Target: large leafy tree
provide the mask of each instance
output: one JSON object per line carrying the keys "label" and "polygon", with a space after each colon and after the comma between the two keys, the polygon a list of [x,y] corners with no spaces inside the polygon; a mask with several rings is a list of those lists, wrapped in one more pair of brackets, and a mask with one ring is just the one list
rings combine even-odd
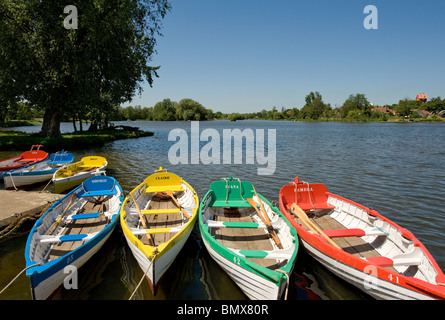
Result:
{"label": "large leafy tree", "polygon": [[[20,0],[16,1],[0,0],[0,78],[0,105],[7,106],[10,102],[23,100],[44,110],[44,120],[41,131],[42,136],[60,136],[60,123],[63,115],[67,114],[80,120],[91,120],[94,127],[99,122],[107,122],[107,116],[118,105],[126,101],[130,101],[135,94],[142,92],[142,82],[147,81],[151,86],[158,67],[149,66],[156,42],[156,37],[160,35],[161,21],[171,7],[167,0],[64,0],[60,1],[48,0],[37,1],[31,0]],[[73,23],[66,25],[67,19],[74,19],[77,13],[77,26],[73,27]],[[67,13],[63,10],[68,6],[74,6],[77,12],[72,11]]]}
{"label": "large leafy tree", "polygon": [[305,98],[305,102],[306,102],[304,106],[301,110],[301,116],[304,118],[314,119],[316,120],[317,119],[331,109],[330,105],[323,102],[322,95],[318,92],[310,92]]}
{"label": "large leafy tree", "polygon": [[357,116],[361,115],[370,117],[371,113],[371,105],[364,94],[359,94],[353,95],[351,94],[345,101],[340,109],[341,118],[345,118],[349,116]]}

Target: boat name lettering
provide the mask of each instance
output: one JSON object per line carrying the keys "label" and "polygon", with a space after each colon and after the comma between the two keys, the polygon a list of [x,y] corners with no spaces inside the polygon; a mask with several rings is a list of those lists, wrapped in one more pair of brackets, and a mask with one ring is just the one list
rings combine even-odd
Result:
{"label": "boat name lettering", "polygon": [[235,189],[239,189],[239,186],[237,185],[226,185],[226,188]]}
{"label": "boat name lettering", "polygon": [[98,179],[96,180],[91,180],[91,183],[104,183],[108,181],[105,179]]}
{"label": "boat name lettering", "polygon": [[307,191],[305,192],[309,191],[313,191],[313,189],[311,188],[298,188],[298,191]]}
{"label": "boat name lettering", "polygon": [[161,177],[157,177],[154,179],[159,180],[166,180],[171,178],[168,176],[159,176]]}

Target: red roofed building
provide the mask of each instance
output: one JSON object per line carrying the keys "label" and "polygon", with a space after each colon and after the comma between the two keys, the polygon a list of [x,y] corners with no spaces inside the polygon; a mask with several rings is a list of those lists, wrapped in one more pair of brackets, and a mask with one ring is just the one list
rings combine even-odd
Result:
{"label": "red roofed building", "polygon": [[424,93],[419,93],[421,94],[417,94],[416,99],[418,101],[426,102],[427,100],[427,95]]}

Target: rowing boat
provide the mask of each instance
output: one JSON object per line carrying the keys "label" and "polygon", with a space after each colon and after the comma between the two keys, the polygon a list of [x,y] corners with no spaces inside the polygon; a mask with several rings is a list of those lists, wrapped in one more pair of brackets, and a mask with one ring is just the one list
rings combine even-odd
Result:
{"label": "rowing boat", "polygon": [[422,243],[409,231],[383,216],[377,212],[352,201],[329,192],[324,184],[301,182],[297,176],[294,181],[281,188],[279,196],[279,204],[281,212],[290,220],[296,229],[304,247],[312,256],[332,272],[376,299],[385,299],[389,300],[402,299],[445,299],[445,276],[434,259]]}
{"label": "rowing boat", "polygon": [[289,277],[295,263],[298,249],[298,239],[296,230],[268,200],[256,192],[254,187],[250,182],[230,177],[221,180],[212,182],[208,191],[201,202],[199,213],[199,225],[204,244],[210,255],[233,280],[249,299],[274,300],[285,298],[289,282]]}
{"label": "rowing boat", "polygon": [[73,162],[74,158],[73,154],[62,150],[58,152],[50,154],[49,158],[37,162],[33,164],[29,164],[17,169],[8,171],[2,173],[4,180],[5,189],[16,189],[20,187],[26,186],[50,180],[52,177],[55,171],[64,166]]}
{"label": "rowing boat", "polygon": [[[48,153],[40,149],[41,145],[32,145],[30,150],[23,152],[21,155],[11,158],[0,161],[0,172],[3,172],[17,169],[27,165],[33,164],[39,161],[43,160],[48,157]],[[2,174],[0,177],[4,178]]]}
{"label": "rowing boat", "polygon": [[189,237],[196,220],[199,203],[198,196],[192,187],[178,175],[171,173],[161,167],[148,177],[132,191],[125,199],[122,207],[121,218],[121,225],[128,245],[148,281],[153,294],[156,295],[158,287],[163,276],[175,259]]}
{"label": "rowing boat", "polygon": [[122,188],[114,178],[106,176],[91,177],[55,203],[37,220],[28,237],[25,251],[26,265],[27,269],[26,274],[30,279],[31,290],[33,299],[41,300],[50,298],[54,291],[63,285],[67,289],[67,284],[75,285],[71,282],[75,281],[74,272],[77,278],[77,270],[102,247],[118,223],[120,210],[123,200]]}
{"label": "rowing boat", "polygon": [[50,154],[49,158],[42,160],[31,165],[27,165],[18,169],[8,171],[3,173],[5,189],[15,189],[50,180],[57,169],[73,162],[74,158],[73,154],[63,151]]}
{"label": "rowing boat", "polygon": [[80,184],[87,179],[93,176],[105,174],[105,169],[107,165],[107,161],[104,157],[96,156],[87,156],[89,157],[84,157],[79,161],[68,165],[57,170],[54,174],[52,178],[55,193],[61,193],[74,187]]}

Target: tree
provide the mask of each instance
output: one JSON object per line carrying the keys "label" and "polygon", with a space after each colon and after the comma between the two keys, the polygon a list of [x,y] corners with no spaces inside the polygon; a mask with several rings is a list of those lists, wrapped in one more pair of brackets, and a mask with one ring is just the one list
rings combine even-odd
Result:
{"label": "tree", "polygon": [[426,110],[430,112],[434,112],[438,113],[443,110],[445,110],[445,99],[442,100],[441,97],[435,97],[437,98],[432,98],[427,102],[425,104],[425,110]]}
{"label": "tree", "polygon": [[352,95],[352,93],[344,103],[340,109],[340,114],[342,118],[347,118],[349,114],[349,118],[355,118],[363,116],[364,117],[369,117],[371,114],[371,106],[369,102],[364,94],[360,94]]}
{"label": "tree", "polygon": [[414,109],[418,109],[421,107],[422,103],[421,101],[413,100],[411,100],[407,98],[404,99],[399,101],[399,103],[396,107],[396,111],[402,116],[412,116],[412,110]]}
{"label": "tree", "polygon": [[323,102],[321,94],[318,92],[311,92],[305,97],[305,101],[306,103],[304,106],[301,110],[301,114],[302,118],[306,118],[316,120],[321,116],[327,111],[331,109],[329,104],[326,104]]}
{"label": "tree", "polygon": [[209,114],[208,110],[199,103],[191,99],[186,98],[181,100],[176,106],[175,111],[177,120],[208,120],[209,115],[211,115],[211,111]]}
{"label": "tree", "polygon": [[158,121],[174,121],[175,119],[176,107],[177,102],[173,102],[169,99],[165,99],[161,102],[156,103],[154,107],[153,108],[153,120]]}
{"label": "tree", "polygon": [[[5,90],[0,90],[0,103],[16,99],[23,100],[44,110],[44,120],[40,134],[47,136],[60,136],[60,121],[65,113],[77,114],[80,120],[88,114],[92,123],[107,122],[107,115],[123,102],[130,101],[135,94],[142,91],[141,83],[146,80],[151,87],[158,67],[148,66],[156,43],[156,36],[160,35],[161,21],[171,6],[167,0],[110,0],[16,1],[0,0],[0,44],[2,48],[0,55],[0,76],[0,89],[7,88],[13,89],[14,98],[5,95]],[[78,28],[66,29],[64,23],[66,16],[64,9],[68,4],[78,8]]]}

